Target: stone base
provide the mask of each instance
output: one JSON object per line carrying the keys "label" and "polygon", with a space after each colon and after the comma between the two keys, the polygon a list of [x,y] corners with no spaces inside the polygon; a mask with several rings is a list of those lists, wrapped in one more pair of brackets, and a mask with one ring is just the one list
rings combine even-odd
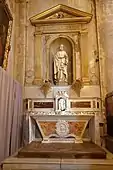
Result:
{"label": "stone base", "polygon": [[12,157],[7,159],[3,162],[3,166],[2,169],[5,170],[32,170],[30,169],[35,170],[113,170],[113,162],[112,160],[108,160],[102,159],[103,160],[93,159],[57,159],[39,158],[18,158]]}
{"label": "stone base", "polygon": [[[47,143],[46,146],[45,148],[43,143],[42,146],[43,147],[39,147],[39,143],[34,142],[36,143],[32,143],[29,145],[20,150],[20,151],[11,157],[8,158],[4,161],[2,166],[2,170],[32,170],[58,170],[102,170],[113,170],[113,160],[111,159],[105,159],[105,152],[101,148],[94,144],[88,143],[86,145],[80,144],[75,144],[73,145],[77,146],[73,148],[69,146],[74,144],[65,144],[59,145],[54,144],[49,144],[49,148]],[[95,155],[95,159],[91,159],[87,157],[88,153],[87,155],[88,152],[90,157],[91,155],[91,148],[93,149],[92,152],[93,151],[92,155],[94,156]],[[77,159],[77,154],[79,153],[83,155],[83,151],[85,151],[84,154],[84,156],[80,158],[79,156]],[[47,154],[44,153],[48,150],[47,149],[54,152],[54,154],[51,154],[51,152]],[[103,159],[101,158],[100,160],[99,156],[102,152],[104,155]],[[76,154],[74,153],[74,159],[71,155],[73,154],[71,152],[75,152],[74,148],[75,150],[76,148]],[[28,153],[28,147],[30,152],[31,149],[31,157]],[[43,157],[40,156],[42,151]],[[98,151],[97,155],[94,153]],[[37,158],[36,153],[38,153],[38,157]],[[34,148],[32,148],[32,145],[34,145]],[[50,153],[52,157],[49,157]],[[39,153],[39,148],[41,151]],[[33,158],[33,153],[35,154]],[[69,150],[65,149],[68,148]],[[56,147],[56,148],[54,147],[55,145]],[[95,147],[91,147],[92,146],[93,146]],[[26,156],[25,154],[26,152]],[[59,156],[58,154],[59,152]]]}
{"label": "stone base", "polygon": [[64,159],[65,158],[70,159],[68,158],[77,159],[83,159],[85,158],[90,159],[88,158],[97,159],[95,158],[101,159],[105,159],[106,157],[106,152],[101,148],[95,144],[90,142],[86,142],[79,144],[81,143],[43,143],[35,141],[33,141],[25,147],[21,149],[18,153],[17,157],[21,158],[53,158],[55,159],[60,158]]}

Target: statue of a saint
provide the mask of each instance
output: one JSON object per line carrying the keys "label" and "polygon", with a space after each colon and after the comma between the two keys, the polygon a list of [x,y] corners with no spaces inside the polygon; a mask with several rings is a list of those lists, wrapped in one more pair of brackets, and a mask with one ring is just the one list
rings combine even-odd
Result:
{"label": "statue of a saint", "polygon": [[66,52],[65,50],[64,52],[64,46],[62,43],[60,46],[60,50],[58,51],[54,57],[54,79],[56,83],[60,84],[64,83],[68,83],[68,75],[67,71],[68,61],[68,56]]}

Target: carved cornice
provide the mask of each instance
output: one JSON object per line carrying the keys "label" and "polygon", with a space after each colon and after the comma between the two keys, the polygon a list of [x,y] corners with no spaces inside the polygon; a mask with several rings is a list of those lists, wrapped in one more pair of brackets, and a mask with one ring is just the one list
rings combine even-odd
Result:
{"label": "carved cornice", "polygon": [[86,116],[93,116],[97,113],[100,113],[100,111],[65,111],[65,113],[61,111],[62,112],[56,111],[27,111],[27,112],[30,116],[35,118],[35,117],[39,116],[50,115],[54,115],[58,116],[66,114],[64,115],[76,116],[74,115],[79,116],[83,115]]}
{"label": "carved cornice", "polygon": [[88,12],[80,11],[80,10],[64,5],[60,4],[58,5],[53,7],[34,16],[30,18],[30,20],[32,24],[33,25],[45,23],[57,23],[55,22],[59,23],[74,22],[86,23],[90,22],[91,18],[92,18],[92,14],[86,13]]}
{"label": "carved cornice", "polygon": [[32,25],[42,24],[53,23],[57,23],[55,22],[60,23],[69,23],[74,22],[83,23],[87,23],[92,19],[89,17],[83,17],[85,18],[81,17],[77,17],[75,18],[68,18],[58,19],[60,20],[56,19],[51,19],[43,20],[31,21]]}

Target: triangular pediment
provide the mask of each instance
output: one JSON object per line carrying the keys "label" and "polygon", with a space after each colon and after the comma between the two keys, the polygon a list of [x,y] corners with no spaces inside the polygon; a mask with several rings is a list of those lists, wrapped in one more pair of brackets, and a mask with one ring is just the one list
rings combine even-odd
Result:
{"label": "triangular pediment", "polygon": [[53,7],[36,15],[30,18],[31,23],[34,25],[38,23],[53,22],[57,20],[59,21],[57,22],[63,22],[63,21],[65,22],[67,18],[69,20],[70,18],[70,21],[74,21],[74,20],[78,21],[89,22],[91,20],[92,16],[92,14],[82,11],[79,10],[65,5],[60,4],[58,5]]}

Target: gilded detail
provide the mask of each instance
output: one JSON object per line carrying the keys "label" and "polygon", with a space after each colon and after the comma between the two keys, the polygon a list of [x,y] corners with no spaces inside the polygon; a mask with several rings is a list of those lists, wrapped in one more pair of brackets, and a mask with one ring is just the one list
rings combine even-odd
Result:
{"label": "gilded detail", "polygon": [[6,71],[7,68],[8,62],[8,57],[10,49],[11,38],[12,28],[12,21],[9,21],[9,25],[7,37],[5,49],[4,59],[3,63],[3,67]]}

